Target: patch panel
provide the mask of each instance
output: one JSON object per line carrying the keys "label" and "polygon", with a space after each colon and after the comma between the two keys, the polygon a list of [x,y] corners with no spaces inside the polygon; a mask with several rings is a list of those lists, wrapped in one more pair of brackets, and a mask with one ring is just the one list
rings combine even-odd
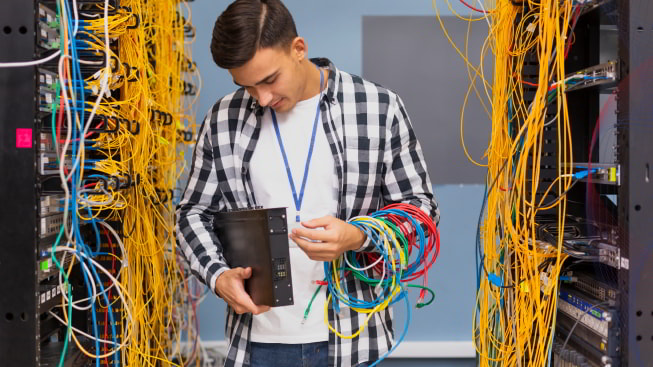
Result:
{"label": "patch panel", "polygon": [[59,214],[63,211],[64,205],[63,201],[65,197],[62,195],[48,195],[44,196],[41,196],[40,201],[40,216],[47,216],[53,214]]}
{"label": "patch panel", "polygon": [[51,216],[41,217],[40,220],[40,238],[46,238],[50,236],[56,235],[60,230],[60,228],[63,224],[63,214],[56,214]]}
{"label": "patch panel", "polygon": [[584,325],[596,333],[602,336],[607,337],[609,327],[613,319],[611,311],[605,306],[597,306],[599,302],[591,303],[576,294],[565,291],[560,291],[558,302],[558,310],[567,315],[575,319],[580,317],[580,324]]}
{"label": "patch panel", "polygon": [[608,62],[600,64],[580,70],[566,76],[567,83],[566,92],[570,92],[590,87],[612,84],[616,82],[619,78],[619,65],[617,61],[608,61]]}
{"label": "patch panel", "polygon": [[619,290],[605,283],[598,280],[592,276],[580,273],[570,273],[566,274],[572,278],[572,282],[564,282],[565,286],[579,291],[601,302],[607,301],[611,305],[616,305],[619,300]]}
{"label": "patch panel", "polygon": [[[53,261],[49,252],[44,252],[43,254],[44,256],[37,260],[38,277],[38,281],[41,282],[50,277],[56,276],[59,272],[59,269]],[[73,259],[72,255],[68,254],[64,257],[64,253],[57,253],[55,256],[62,268],[67,269]]]}
{"label": "patch panel", "polygon": [[[39,157],[39,173],[42,175],[59,174],[59,168],[60,164],[57,160],[56,154],[41,153]],[[66,167],[72,167],[73,162],[71,157],[67,156],[65,159],[64,163]]]}
{"label": "patch panel", "polygon": [[53,49],[57,49],[60,45],[60,37],[59,32],[56,28],[52,28],[51,26],[44,22],[39,22],[38,27],[38,34],[39,36],[38,41],[38,45],[43,48],[48,50]]}

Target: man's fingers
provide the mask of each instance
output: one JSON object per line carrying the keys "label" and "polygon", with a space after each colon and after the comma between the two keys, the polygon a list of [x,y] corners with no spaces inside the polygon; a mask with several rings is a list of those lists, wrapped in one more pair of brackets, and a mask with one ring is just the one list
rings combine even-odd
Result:
{"label": "man's fingers", "polygon": [[317,243],[308,241],[298,238],[294,235],[290,238],[305,252],[310,259],[317,261],[329,261],[337,257],[337,254],[334,249],[333,246],[325,243]]}
{"label": "man's fingers", "polygon": [[252,273],[252,268],[250,267],[246,267],[248,268],[240,268],[240,270],[239,275],[240,275],[242,279],[248,279],[251,277]]}
{"label": "man's fingers", "polygon": [[316,228],[321,227],[325,227],[331,223],[332,223],[333,219],[335,219],[331,216],[325,216],[323,217],[317,218],[307,221],[302,221],[301,224],[302,226],[313,229]]}
{"label": "man's fingers", "polygon": [[267,311],[266,306],[259,306],[255,305],[253,301],[249,295],[243,290],[239,289],[233,300],[234,308],[235,311],[240,314],[250,312],[248,313],[258,314]]}
{"label": "man's fingers", "polygon": [[247,293],[245,293],[241,304],[246,310],[246,312],[249,312],[255,315],[256,315],[269,311],[270,307],[265,305],[256,305],[251,298]]}
{"label": "man's fingers", "polygon": [[245,293],[244,297],[240,298],[241,304],[247,311],[248,312],[250,312],[254,314],[258,314],[259,313],[258,308],[254,303],[251,298],[250,296]]}
{"label": "man's fingers", "polygon": [[290,237],[305,253],[309,254],[313,252],[315,250],[310,246],[313,245],[317,245],[318,243],[311,242],[300,238],[293,234],[291,234]]}
{"label": "man's fingers", "polygon": [[260,314],[266,312],[270,310],[270,306],[257,306],[257,312],[252,312],[255,314]]}
{"label": "man's fingers", "polygon": [[310,240],[319,241],[328,241],[332,240],[332,234],[327,231],[302,228],[296,228],[291,231],[297,237],[302,237],[306,238]]}

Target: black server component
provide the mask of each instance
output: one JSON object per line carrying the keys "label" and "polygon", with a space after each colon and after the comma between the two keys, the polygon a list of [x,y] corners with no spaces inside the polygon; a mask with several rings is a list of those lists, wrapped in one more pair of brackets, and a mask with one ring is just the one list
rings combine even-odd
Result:
{"label": "black server component", "polygon": [[[0,359],[3,366],[37,366],[39,362],[39,311],[40,291],[36,264],[39,233],[37,217],[36,174],[35,166],[37,150],[35,145],[36,91],[36,69],[31,67],[17,68],[0,68],[0,159],[0,165],[5,173],[0,181],[0,200],[3,204],[0,209],[0,276],[3,280],[0,284]],[[0,1],[0,47],[0,63],[34,60],[37,55],[35,40],[36,14],[33,1],[15,0]]]}
{"label": "black server component", "polygon": [[592,274],[586,274],[578,272],[568,273],[572,280],[564,283],[564,287],[570,289],[577,291],[590,297],[594,298],[600,302],[608,302],[609,305],[614,306],[618,306],[620,294],[619,289],[612,285],[597,279],[597,277]]}
{"label": "black server component", "polygon": [[622,320],[622,361],[627,361],[628,366],[649,366],[653,364],[653,294],[650,289],[653,276],[653,258],[651,252],[653,241],[653,183],[651,177],[653,162],[653,113],[650,88],[653,77],[653,8],[650,0],[619,0],[618,5],[619,14],[617,27],[620,39],[618,55],[621,65],[621,81],[617,93],[617,124],[626,128],[617,128],[617,160],[622,168],[621,181],[618,193],[618,222],[621,232],[619,243],[622,258],[626,259],[626,267],[622,266],[618,272],[618,286],[622,291],[620,295]]}
{"label": "black server component", "polygon": [[[45,124],[53,112],[51,107],[56,98],[55,86],[57,82],[56,59],[35,66],[0,68],[0,165],[5,173],[0,183],[0,201],[4,204],[0,210],[0,277],[6,281],[0,283],[0,366],[58,366],[65,326],[54,317],[64,318],[59,307],[64,289],[59,286],[58,271],[54,265],[51,251],[62,224],[64,199],[49,125]],[[59,31],[53,24],[57,22],[54,2],[44,2],[21,0],[0,0],[0,47],[8,52],[0,53],[0,63],[23,62],[42,59],[51,55],[59,46]],[[70,343],[64,366],[86,366],[91,360]],[[69,279],[71,290],[76,299],[85,298],[86,289],[76,264]],[[89,331],[88,312],[73,310],[72,326],[83,331]],[[56,252],[55,259],[68,267],[72,257]],[[98,66],[83,66],[84,72],[92,74],[99,70]],[[81,223],[80,234],[84,237],[89,226]],[[94,346],[82,340],[85,349],[93,351]],[[95,6],[98,2],[84,1],[81,6]],[[94,134],[112,131],[95,131]]]}
{"label": "black server component", "polygon": [[288,231],[285,207],[284,208],[260,209],[239,210],[215,213],[214,222],[216,233],[223,248],[225,258],[230,267],[252,267],[252,277],[245,281],[245,288],[255,304],[274,307],[294,304],[288,241]]}
{"label": "black server component", "polygon": [[[573,2],[574,12],[578,11],[577,22],[573,28],[573,41],[565,61],[566,79],[579,75],[587,76],[578,82],[570,83],[565,95],[567,101],[573,145],[572,158],[574,172],[586,170],[586,176],[574,179],[573,185],[566,193],[567,203],[565,228],[557,228],[558,209],[540,210],[536,218],[538,242],[557,244],[558,233],[564,232],[563,251],[569,256],[564,269],[573,273],[565,288],[578,296],[609,304],[613,317],[608,338],[597,338],[589,326],[580,324],[574,330],[564,351],[559,349],[577,320],[564,312],[558,312],[553,350],[554,365],[653,366],[653,295],[650,291],[650,280],[653,276],[653,184],[651,174],[653,154],[653,111],[651,107],[650,86],[653,79],[653,12],[650,0],[585,0]],[[556,112],[548,109],[543,135],[540,178],[536,200],[546,203],[554,202],[558,197],[552,190],[543,198],[544,191],[559,175]],[[539,74],[537,53],[526,54],[522,71],[522,80],[536,84]],[[533,99],[536,89],[526,84],[522,91],[526,103]],[[523,11],[518,14],[516,21],[528,11],[529,2],[523,2]],[[615,122],[611,111],[610,103],[614,106]]]}
{"label": "black server component", "polygon": [[565,284],[560,291],[558,301],[558,310],[556,324],[558,341],[563,341],[564,351],[567,345],[571,345],[589,360],[602,365],[609,364],[614,367],[620,366],[619,358],[621,331],[619,324],[618,312],[614,302],[608,299],[603,301],[583,294],[572,289],[568,289]]}
{"label": "black server component", "polygon": [[562,350],[563,342],[558,341],[554,341],[552,350],[553,360],[557,362],[555,365],[557,367],[603,367],[603,363],[599,364],[594,363],[586,358],[583,353],[579,352],[574,348],[570,346],[565,346],[564,350]]}
{"label": "black server component", "polygon": [[[59,366],[60,359],[64,343],[62,342],[50,342],[52,343],[47,343],[41,347],[41,353],[42,357],[40,367],[55,367]],[[95,366],[95,360],[90,359],[79,350],[75,343],[70,343],[63,366],[66,367],[91,367]],[[81,338],[80,343],[84,348],[88,350],[92,349],[93,342],[82,337]]]}

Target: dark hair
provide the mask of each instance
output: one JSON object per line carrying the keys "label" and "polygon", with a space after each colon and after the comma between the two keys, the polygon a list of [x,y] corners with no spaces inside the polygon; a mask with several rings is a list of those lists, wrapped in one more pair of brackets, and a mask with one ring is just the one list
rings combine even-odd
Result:
{"label": "dark hair", "polygon": [[221,68],[230,69],[242,66],[252,58],[258,49],[272,47],[285,47],[290,45],[297,35],[296,27],[291,14],[280,0],[235,0],[218,18],[214,26],[211,44],[211,53],[216,64]]}

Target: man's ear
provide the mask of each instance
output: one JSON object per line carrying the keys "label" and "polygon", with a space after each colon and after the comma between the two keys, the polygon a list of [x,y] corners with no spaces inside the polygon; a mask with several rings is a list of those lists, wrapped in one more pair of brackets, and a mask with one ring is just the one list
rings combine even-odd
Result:
{"label": "man's ear", "polygon": [[296,61],[301,61],[305,59],[307,54],[307,46],[305,40],[301,37],[295,37],[291,43],[290,49],[291,55]]}

